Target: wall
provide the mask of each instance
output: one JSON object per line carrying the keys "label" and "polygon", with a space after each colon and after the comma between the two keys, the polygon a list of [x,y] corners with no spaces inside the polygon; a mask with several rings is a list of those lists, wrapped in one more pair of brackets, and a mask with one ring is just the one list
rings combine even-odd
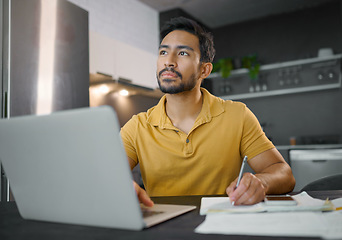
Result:
{"label": "wall", "polygon": [[305,58],[316,57],[319,48],[328,47],[332,47],[335,53],[342,53],[342,37],[341,10],[340,1],[336,0],[320,6],[285,14],[272,16],[260,19],[227,26],[215,29],[213,31],[217,53],[216,59],[227,57],[234,57],[241,58],[244,56],[255,53],[257,54],[261,63],[266,64],[301,59]]}
{"label": "wall", "polygon": [[[335,54],[342,52],[342,30],[340,1],[333,1],[322,6],[258,20],[223,27],[214,30],[214,34],[217,53],[216,59],[224,57],[234,57],[239,58],[256,52],[261,63],[266,64],[313,57],[317,57],[318,48],[329,47],[333,48]],[[301,136],[330,135],[338,134],[342,143],[342,89],[334,89],[307,93],[249,99],[241,99],[257,116],[261,123],[266,123],[265,131],[276,145],[288,145],[290,136],[296,136],[299,141]]]}
{"label": "wall", "polygon": [[156,52],[159,42],[158,40],[159,24],[158,12],[144,4],[136,0],[88,0],[67,0],[85,9],[89,12],[89,26],[90,30],[98,33],[143,50],[152,53]]}
{"label": "wall", "polygon": [[107,105],[111,106],[116,110],[119,120],[120,125],[121,127],[134,115],[140,112],[142,112],[146,111],[152,106],[156,105],[159,101],[159,99],[141,95],[134,95],[126,97],[125,96],[121,96],[118,94],[108,94],[102,98],[103,104],[103,105]]}
{"label": "wall", "polygon": [[179,8],[175,8],[177,9],[172,9],[167,11],[161,12],[159,15],[159,26],[163,26],[165,22],[169,21],[170,19],[178,17],[182,17],[189,18],[194,20],[202,26],[209,31],[211,31],[211,29],[209,27],[202,23],[200,19],[197,19],[192,16],[186,12]]}
{"label": "wall", "polygon": [[261,123],[266,124],[264,129],[266,133],[273,141],[277,145],[289,145],[289,138],[295,136],[298,144],[304,143],[301,137],[312,136],[335,135],[339,135],[341,143],[342,125],[342,89],[335,89],[333,90],[329,90],[305,93],[251,99],[241,100],[243,102],[255,113]]}

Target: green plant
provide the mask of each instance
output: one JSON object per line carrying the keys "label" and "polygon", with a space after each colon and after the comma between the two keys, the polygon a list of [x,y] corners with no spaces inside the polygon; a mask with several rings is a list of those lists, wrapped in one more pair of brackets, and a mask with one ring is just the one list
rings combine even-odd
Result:
{"label": "green plant", "polygon": [[216,63],[213,63],[213,68],[212,72],[220,72],[222,77],[224,78],[228,78],[230,75],[233,68],[233,62],[231,58],[221,58],[223,59],[219,59]]}
{"label": "green plant", "polygon": [[257,59],[257,55],[253,54],[255,55],[251,55],[243,57],[242,62],[242,66],[243,68],[247,68],[249,71],[249,76],[251,80],[257,80],[259,75],[260,67],[260,65]]}

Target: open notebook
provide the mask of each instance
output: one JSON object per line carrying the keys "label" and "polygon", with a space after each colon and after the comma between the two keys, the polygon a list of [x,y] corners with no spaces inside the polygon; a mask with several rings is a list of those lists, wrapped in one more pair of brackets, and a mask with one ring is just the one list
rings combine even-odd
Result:
{"label": "open notebook", "polygon": [[113,109],[107,106],[101,107],[77,109],[58,112],[49,115],[16,117],[0,120],[0,158],[11,187],[17,206],[22,217],[27,219],[86,225],[137,230],[156,224],[194,209],[194,206],[167,205],[156,205],[150,210],[159,214],[151,214],[143,219],[143,214],[133,186],[131,172],[120,136],[120,129],[116,115]]}

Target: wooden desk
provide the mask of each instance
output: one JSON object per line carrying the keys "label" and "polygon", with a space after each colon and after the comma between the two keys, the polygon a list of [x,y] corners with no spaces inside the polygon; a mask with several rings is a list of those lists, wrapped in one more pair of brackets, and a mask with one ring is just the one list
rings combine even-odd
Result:
{"label": "wooden desk", "polygon": [[[217,240],[226,239],[251,239],[255,240],[268,239],[299,239],[303,240],[308,239],[320,239],[318,238],[306,238],[274,237],[221,235],[211,234],[207,235],[194,233],[195,228],[204,221],[205,217],[199,215],[200,200],[201,196],[186,196],[182,197],[158,197],[152,199],[157,203],[182,204],[195,205],[199,208],[193,211],[150,228],[142,231],[132,231],[81,226],[34,221],[30,221],[22,219],[14,202],[4,202],[0,203],[0,240],[15,239],[71,239],[75,240],[80,239],[84,240],[89,239],[111,239],[123,239],[127,240],[134,239],[142,239],[151,240],[156,239],[160,240],[185,239],[192,239],[208,240],[213,239]],[[335,191],[327,191],[307,192],[313,197],[325,200],[328,196],[331,199],[342,197],[342,189]]]}

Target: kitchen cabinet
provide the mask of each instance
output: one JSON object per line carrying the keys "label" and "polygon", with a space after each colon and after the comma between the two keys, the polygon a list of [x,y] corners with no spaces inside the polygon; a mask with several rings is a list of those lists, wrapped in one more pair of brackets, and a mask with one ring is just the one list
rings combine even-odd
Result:
{"label": "kitchen cabinet", "polygon": [[90,73],[103,73],[112,76],[116,81],[120,78],[126,79],[132,81],[133,84],[151,88],[157,88],[157,82],[155,74],[156,72],[156,68],[157,54],[153,54],[127,44],[105,36],[95,32],[90,32],[90,44],[89,48],[90,60]]}
{"label": "kitchen cabinet", "polygon": [[114,40],[104,36],[95,32],[89,32],[89,69],[90,73],[94,73],[98,72],[103,73],[114,76],[115,72],[115,61],[114,48],[115,44]]}
{"label": "kitchen cabinet", "polygon": [[341,148],[337,149],[313,149],[291,150],[289,154],[290,156],[290,161],[292,169],[293,174],[296,180],[296,185],[294,191],[299,191],[306,185],[312,182],[321,178],[341,173],[342,165],[342,149]]}

